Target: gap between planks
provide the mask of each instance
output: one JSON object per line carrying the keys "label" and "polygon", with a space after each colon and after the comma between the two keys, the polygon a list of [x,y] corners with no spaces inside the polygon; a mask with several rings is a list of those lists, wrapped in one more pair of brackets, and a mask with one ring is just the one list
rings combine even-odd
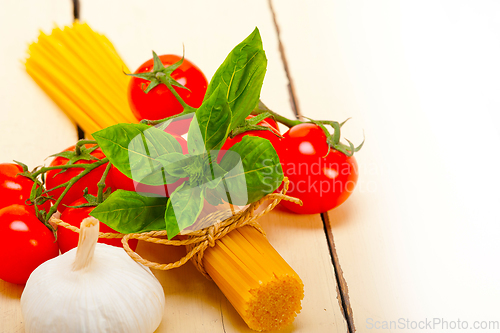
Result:
{"label": "gap between planks", "polygon": [[[350,303],[348,292],[348,287],[343,275],[339,260],[336,252],[333,235],[331,228],[331,224],[327,213],[323,213],[321,216],[323,222],[324,230],[329,250],[334,268],[335,276],[337,284],[337,291],[340,296],[339,303],[347,323],[349,333],[354,333],[355,329],[352,310]],[[276,18],[275,12],[272,4],[272,0],[268,0],[269,5],[277,35],[280,55],[281,57],[288,82],[288,87],[291,106],[293,111],[298,119],[303,120],[303,116],[299,107],[292,78],[291,77],[285,51],[280,36],[280,30]],[[72,0],[73,4],[73,16],[74,20],[79,20],[80,16],[80,4],[79,0]],[[85,133],[77,124],[77,132],[78,140],[85,139]],[[223,323],[223,314],[221,310],[222,322]],[[224,331],[225,333],[225,328],[223,324]]]}
{"label": "gap between planks", "polygon": [[324,230],[327,240],[328,246],[331,256],[332,262],[334,267],[335,275],[337,283],[337,287],[340,294],[340,298],[339,302],[346,320],[349,333],[353,333],[356,331],[354,323],[354,318],[350,302],[348,291],[348,286],[344,277],[342,269],[336,251],[332,229],[331,221],[330,221],[328,213],[322,213],[321,216],[323,222]]}
{"label": "gap between planks", "polygon": [[[76,21],[80,19],[80,4],[79,0],[72,0],[73,6],[73,17],[74,21]],[[82,128],[77,124],[77,136],[78,140],[86,139],[85,138],[85,134]]]}
{"label": "gap between planks", "polygon": [[[337,291],[340,297],[339,304],[346,320],[349,333],[355,333],[354,319],[349,297],[347,284],[336,252],[333,234],[329,218],[328,213],[322,213],[321,216],[323,223],[324,230],[335,274],[337,285]],[[288,82],[288,88],[290,96],[290,101],[292,109],[298,119],[302,120],[304,119],[300,109],[292,78],[290,72],[283,44],[281,40],[279,25],[276,18],[276,14],[272,2],[274,0],[268,0],[269,5],[277,35],[279,50]]]}

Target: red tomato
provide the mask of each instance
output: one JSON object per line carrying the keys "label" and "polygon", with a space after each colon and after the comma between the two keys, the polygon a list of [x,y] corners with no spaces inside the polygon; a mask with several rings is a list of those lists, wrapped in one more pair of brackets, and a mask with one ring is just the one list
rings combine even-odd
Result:
{"label": "red tomato", "polygon": [[[26,200],[29,199],[33,183],[32,179],[19,175],[23,170],[21,166],[11,163],[2,163],[0,166],[0,208],[1,208],[15,204],[26,204]],[[50,209],[50,203],[47,202],[37,208],[47,211]]]}
{"label": "red tomato", "polygon": [[9,282],[17,284],[25,284],[31,272],[44,262],[57,256],[59,253],[58,247],[52,232],[36,218],[34,209],[24,205],[14,204],[0,209],[0,279]]}
{"label": "red tomato", "polygon": [[[107,180],[109,180],[110,186],[114,189],[120,189],[130,191],[135,191],[141,193],[147,193],[154,194],[158,196],[168,197],[170,192],[172,192],[188,178],[181,178],[176,182],[172,184],[165,185],[159,186],[147,185],[136,181],[131,179],[121,172],[114,166],[112,166],[108,174]],[[187,141],[183,138],[177,135],[171,133],[181,146],[183,154],[187,154],[188,150]]]}
{"label": "red tomato", "polygon": [[[220,150],[218,157],[219,164],[226,151],[230,149],[234,145],[242,140],[244,136],[255,136],[259,137],[264,138],[270,141],[274,148],[279,152],[282,140],[276,134],[280,135],[280,132],[273,126],[267,122],[268,118],[258,123],[258,125],[270,128],[273,132],[266,130],[254,130],[243,133],[237,135],[233,138],[228,137],[226,141]],[[252,115],[246,118],[248,119],[254,116]]]}
{"label": "red tomato", "polygon": [[293,127],[284,134],[282,149],[280,156],[284,174],[290,180],[288,195],[301,199],[305,205],[301,206],[285,201],[280,201],[284,206],[296,213],[307,214],[323,213],[340,205],[348,198],[354,189],[358,178],[358,167],[354,157],[350,157],[328,146],[325,134],[320,127],[314,124],[301,124]]}
{"label": "red tomato", "polygon": [[[153,120],[162,119],[179,113],[183,111],[183,107],[175,97],[169,90],[167,86],[163,84],[158,85],[146,94],[144,91],[149,85],[149,81],[140,78],[132,77],[128,86],[128,98],[129,104],[134,114],[138,120],[146,119]],[[171,74],[172,78],[190,90],[174,87],[174,89],[185,102],[192,107],[197,108],[202,104],[208,84],[207,80],[199,68],[185,58],[182,65]],[[161,55],[159,57],[165,67],[172,65],[182,58],[176,55]],[[153,68],[153,59],[150,59],[141,65],[134,73],[152,72]]]}
{"label": "red tomato", "polygon": [[[61,220],[71,225],[79,228],[82,220],[90,216],[90,214],[95,207],[88,207],[76,208],[68,207],[61,215]],[[79,234],[63,227],[59,226],[57,230],[57,242],[62,254],[72,249],[77,247],[78,244]],[[109,239],[105,238],[99,238],[97,242],[119,247],[123,247],[120,238],[113,238]],[[99,223],[99,231],[105,233],[117,232],[103,223]],[[71,204],[71,206],[76,206],[84,204],[89,202],[85,198],[81,198]],[[134,239],[129,241],[129,245],[134,252],[137,246],[138,240]]]}
{"label": "red tomato", "polygon": [[[99,182],[106,168],[107,163],[98,167],[83,177],[76,183],[70,189],[62,200],[57,209],[62,213],[65,210],[67,205],[82,197],[85,188],[88,188],[88,194],[97,195],[98,191],[97,183]],[[46,173],[46,186],[47,190],[51,189],[59,185],[68,181],[72,178],[80,174],[84,169],[82,168],[71,168],[59,174],[60,169],[51,170]],[[67,163],[68,159],[61,157],[56,157],[49,166],[59,166]],[[64,188],[59,188],[47,193],[52,196],[57,200],[64,190]],[[106,158],[100,147],[91,153],[91,155],[99,159]],[[77,164],[88,164],[96,162],[95,160],[80,160],[74,163]],[[72,146],[64,150],[67,151],[73,151],[76,146]],[[86,148],[93,147],[89,143]]]}

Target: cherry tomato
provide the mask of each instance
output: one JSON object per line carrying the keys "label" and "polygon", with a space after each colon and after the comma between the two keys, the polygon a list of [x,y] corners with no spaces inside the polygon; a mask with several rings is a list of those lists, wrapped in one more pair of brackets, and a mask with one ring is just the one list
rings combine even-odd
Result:
{"label": "cherry tomato", "polygon": [[25,284],[31,272],[44,262],[55,257],[59,254],[59,250],[52,232],[41,222],[36,217],[34,208],[24,205],[14,204],[0,209],[0,279],[9,282],[17,284]]}
{"label": "cherry tomato", "polygon": [[296,213],[307,214],[323,213],[340,205],[348,198],[354,189],[358,178],[358,167],[354,157],[350,157],[328,146],[325,134],[320,127],[314,124],[301,124],[293,127],[285,133],[280,158],[284,174],[290,180],[288,195],[301,199],[305,205],[301,206],[287,201],[280,201],[284,206]]}
{"label": "cherry tomato", "polygon": [[[237,135],[233,138],[227,137],[226,141],[220,150],[218,157],[219,164],[226,151],[236,144],[242,140],[244,136],[255,136],[264,138],[270,141],[273,146],[276,149],[277,153],[280,149],[282,139],[276,135],[280,135],[279,129],[267,122],[268,118],[258,123],[258,125],[270,128],[273,131],[265,130],[254,130],[245,132]],[[247,119],[254,117],[252,115],[246,118]]]}
{"label": "cherry tomato", "polygon": [[[0,208],[6,207],[12,204],[26,204],[26,200],[29,199],[33,183],[32,179],[19,175],[23,170],[21,166],[13,163],[2,163],[0,166]],[[50,208],[50,202],[46,201],[43,205],[39,205],[38,208],[47,212]]]}
{"label": "cherry tomato", "polygon": [[[82,197],[85,188],[88,188],[88,194],[97,195],[98,191],[97,183],[99,182],[106,168],[107,164],[105,164],[98,167],[90,172],[73,185],[62,200],[58,207],[59,212],[63,212],[69,204]],[[60,174],[61,169],[49,170],[46,175],[46,186],[47,190],[51,189],[70,180],[72,178],[79,175],[85,169],[81,168],[70,168]],[[67,163],[68,159],[63,157],[57,156],[49,166],[59,166]],[[64,190],[64,187],[48,192],[48,194],[53,196],[56,201]],[[91,153],[91,155],[99,159],[106,158],[100,147]],[[74,163],[77,164],[88,164],[96,162],[96,160],[80,160]],[[64,150],[67,151],[73,151],[76,146],[72,146]],[[86,148],[93,147],[89,143]],[[108,182],[105,183],[109,186]]]}
{"label": "cherry tomato", "polygon": [[[136,118],[139,120],[145,119],[154,120],[162,119],[179,113],[183,111],[183,107],[175,97],[164,84],[160,84],[146,94],[144,91],[149,85],[149,81],[140,78],[132,77],[128,86],[128,98],[129,104]],[[183,62],[171,75],[172,78],[190,90],[174,87],[174,89],[184,101],[184,102],[193,107],[197,108],[202,104],[208,84],[207,80],[201,70],[195,65],[186,59]],[[165,67],[172,65],[182,58],[179,56],[170,54],[158,56]],[[152,72],[153,68],[153,59],[150,59],[141,65],[134,73]]]}
{"label": "cherry tomato", "polygon": [[[90,214],[95,207],[86,207],[78,208],[68,207],[61,215],[61,220],[71,225],[79,228],[82,220],[90,216]],[[78,244],[79,234],[63,227],[59,226],[57,230],[57,242],[62,254],[72,249],[77,247]],[[123,247],[120,238],[99,238],[97,242],[119,247]],[[103,223],[99,223],[99,231],[105,233],[117,232]],[[89,202],[85,198],[81,198],[71,204],[70,206],[76,206],[84,204]],[[139,240],[133,239],[129,241],[130,248],[135,251],[138,241]]]}
{"label": "cherry tomato", "polygon": [[[181,178],[176,182],[172,184],[162,185],[157,186],[149,185],[144,184],[131,179],[121,172],[114,166],[112,166],[108,174],[107,180],[109,180],[110,186],[114,189],[120,189],[130,191],[135,191],[141,193],[146,193],[153,194],[158,196],[169,197],[169,192],[171,193],[188,178]],[[178,142],[181,146],[183,154],[187,154],[188,150],[187,141],[183,138],[170,132]]]}

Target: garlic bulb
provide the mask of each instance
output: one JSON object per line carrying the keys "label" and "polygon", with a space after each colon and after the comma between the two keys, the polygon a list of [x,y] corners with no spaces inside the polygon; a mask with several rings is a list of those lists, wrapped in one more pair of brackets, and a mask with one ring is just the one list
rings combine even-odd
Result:
{"label": "garlic bulb", "polygon": [[30,333],[43,332],[77,333],[82,332],[151,333],[159,326],[164,312],[165,298],[162,286],[150,270],[131,259],[122,248],[97,243],[99,221],[91,217],[82,221],[78,247],[39,266],[29,277],[21,298],[21,308],[25,324],[25,331]]}

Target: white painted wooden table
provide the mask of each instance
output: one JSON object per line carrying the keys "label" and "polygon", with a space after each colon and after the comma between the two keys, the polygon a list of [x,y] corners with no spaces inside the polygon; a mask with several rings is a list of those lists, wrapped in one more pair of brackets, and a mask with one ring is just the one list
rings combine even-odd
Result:
{"label": "white painted wooden table", "polygon": [[[343,130],[346,137],[359,143],[364,131],[368,141],[357,157],[361,175],[356,191],[345,204],[325,215],[298,216],[280,208],[262,220],[271,242],[302,278],[306,287],[303,309],[288,332],[366,332],[445,331],[457,325],[475,332],[474,325],[490,326],[483,331],[500,331],[499,217],[497,210],[500,184],[498,147],[500,143],[500,99],[497,92],[500,87],[500,3],[462,0],[406,1],[319,0],[309,1],[260,0],[256,1],[147,1],[147,5],[134,1],[109,1],[81,0],[81,19],[108,36],[131,69],[141,64],[154,49],[157,53],[181,53],[184,42],[187,57],[211,77],[228,52],[258,25],[269,62],[262,97],[269,107],[292,118],[295,114],[290,100],[294,98],[300,115],[339,120],[354,117]],[[19,62],[25,55],[27,43],[35,39],[39,29],[49,31],[54,23],[61,25],[72,23],[71,1],[22,1],[0,3],[0,62],[3,73],[0,90],[0,161],[22,160],[32,167],[44,163],[44,158],[76,142],[76,127],[31,80]],[[164,320],[157,332],[245,332],[249,330],[214,284],[203,279],[190,264],[174,271],[156,273],[164,286],[167,305]],[[0,281],[0,332],[23,332],[23,324],[18,306],[22,287]],[[148,244],[140,244],[140,250],[162,260],[179,254],[166,254]]]}

